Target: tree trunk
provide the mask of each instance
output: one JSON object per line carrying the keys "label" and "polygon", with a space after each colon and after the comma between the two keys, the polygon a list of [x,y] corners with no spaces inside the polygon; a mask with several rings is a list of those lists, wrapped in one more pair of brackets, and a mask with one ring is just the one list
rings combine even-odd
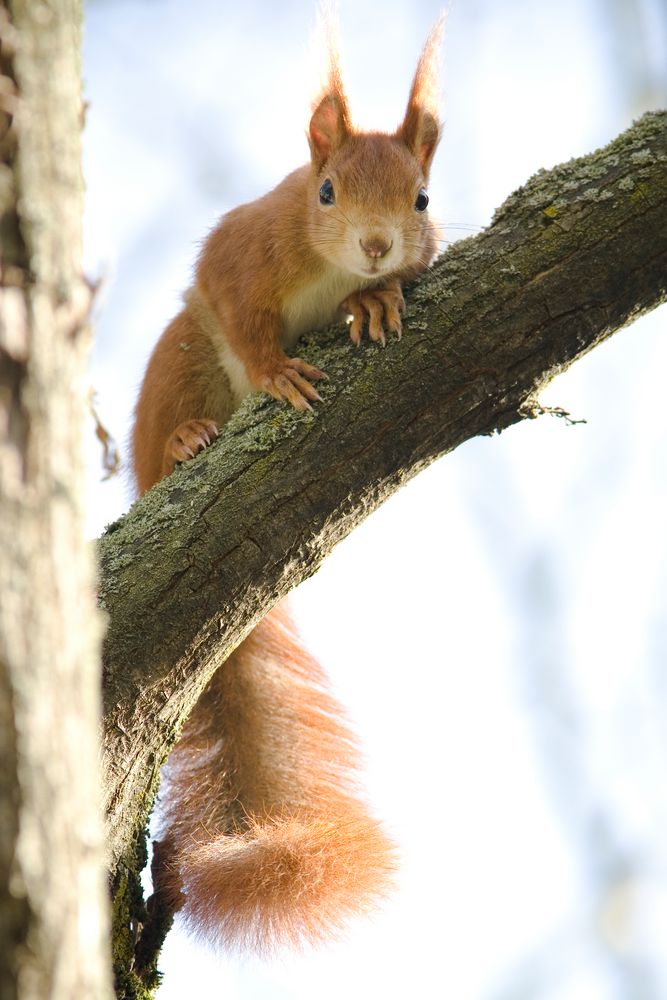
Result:
{"label": "tree trunk", "polygon": [[82,434],[88,342],[87,317],[91,295],[81,271],[82,181],[80,171],[80,133],[82,118],[79,65],[81,10],[77,0],[49,4],[14,1],[9,8],[0,2],[0,234],[2,241],[0,304],[0,706],[0,994],[3,1000],[99,1000],[111,996],[99,797],[98,753],[100,620],[95,608],[90,554],[84,539]]}
{"label": "tree trunk", "polygon": [[499,431],[520,419],[539,415],[538,393],[552,377],[619,328],[667,298],[667,113],[649,114],[602,151],[539,174],[508,199],[484,233],[455,245],[409,293],[402,341],[355,351],[340,330],[312,337],[300,354],[330,374],[316,413],[302,415],[258,395],[246,401],[211,448],[158,485],[101,538],[101,600],[111,619],[105,647],[105,789],[111,858],[117,891],[118,932],[144,917],[142,909],[125,909],[128,886],[137,888],[142,826],[151,808],[160,766],[199,693],[229,652],[278,599],[312,573],[335,544],[411,476],[470,437]]}

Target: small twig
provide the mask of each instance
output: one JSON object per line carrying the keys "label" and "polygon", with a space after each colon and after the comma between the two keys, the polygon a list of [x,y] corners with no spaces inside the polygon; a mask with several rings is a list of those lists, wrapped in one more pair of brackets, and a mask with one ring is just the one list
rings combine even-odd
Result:
{"label": "small twig", "polygon": [[94,403],[96,395],[92,387],[89,394],[89,407],[91,415],[95,424],[95,433],[103,448],[102,460],[102,464],[105,474],[102,478],[103,482],[118,474],[120,467],[120,457],[117,445],[113,437],[103,425],[97,413]]}
{"label": "small twig", "polygon": [[533,416],[550,415],[564,420],[568,426],[572,426],[580,424],[586,424],[587,420],[584,418],[576,419],[572,417],[570,413],[561,407],[554,407],[544,406],[538,404],[534,407]]}

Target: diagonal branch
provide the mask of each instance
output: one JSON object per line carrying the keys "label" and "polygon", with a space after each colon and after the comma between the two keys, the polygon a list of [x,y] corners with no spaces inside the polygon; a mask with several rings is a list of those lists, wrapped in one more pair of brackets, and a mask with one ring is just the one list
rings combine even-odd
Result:
{"label": "diagonal branch", "polygon": [[311,337],[303,354],[330,374],[316,414],[301,415],[257,395],[246,401],[211,448],[156,487],[101,538],[101,600],[110,617],[105,652],[105,758],[111,858],[114,867],[150,808],[159,767],[194,701],[226,654],[275,603],[315,570],[331,548],[396,489],[432,461],[474,435],[492,433],[539,412],[537,394],[552,377],[616,330],[667,298],[667,112],[649,114],[603,150],[535,176],[505,202],[486,231],[451,248],[409,293],[404,338],[382,350],[369,346],[356,351],[339,330]]}

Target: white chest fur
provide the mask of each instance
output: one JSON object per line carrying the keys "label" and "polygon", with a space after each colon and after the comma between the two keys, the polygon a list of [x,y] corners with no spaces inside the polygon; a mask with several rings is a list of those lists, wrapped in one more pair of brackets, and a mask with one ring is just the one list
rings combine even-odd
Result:
{"label": "white chest fur", "polygon": [[[302,334],[328,325],[336,318],[340,304],[350,293],[372,283],[345,271],[330,266],[320,278],[302,286],[285,301],[283,307],[284,332],[281,345],[289,351]],[[244,364],[232,349],[220,327],[218,319],[204,301],[195,286],[183,296],[199,326],[206,331],[216,348],[219,361],[229,380],[236,407],[254,388],[248,379]]]}
{"label": "white chest fur", "polygon": [[283,348],[291,349],[302,334],[328,325],[337,317],[338,308],[343,300],[354,291],[368,284],[363,278],[337,268],[328,267],[323,275],[296,290],[283,304],[283,313],[284,331],[282,339]]}

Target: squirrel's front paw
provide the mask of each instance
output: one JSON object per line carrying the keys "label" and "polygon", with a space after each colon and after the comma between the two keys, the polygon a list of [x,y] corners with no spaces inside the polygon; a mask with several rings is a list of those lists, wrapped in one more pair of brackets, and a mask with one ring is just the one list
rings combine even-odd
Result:
{"label": "squirrel's front paw", "polygon": [[368,320],[368,331],[370,339],[385,346],[385,330],[396,333],[400,339],[402,329],[400,313],[404,310],[405,304],[400,283],[394,280],[381,288],[354,292],[341,303],[341,308],[351,315],[350,336],[355,346],[359,346],[364,326]]}
{"label": "squirrel's front paw", "polygon": [[275,399],[288,402],[298,410],[313,410],[310,401],[321,401],[321,398],[309,380],[327,379],[326,374],[313,366],[306,363],[299,358],[292,358],[284,357],[274,364],[270,371],[262,373],[258,380],[261,388]]}
{"label": "squirrel's front paw", "polygon": [[174,468],[176,464],[192,458],[210,444],[217,437],[219,432],[217,424],[213,421],[208,419],[193,419],[182,423],[174,430],[166,442],[163,454],[163,476],[169,474]]}

